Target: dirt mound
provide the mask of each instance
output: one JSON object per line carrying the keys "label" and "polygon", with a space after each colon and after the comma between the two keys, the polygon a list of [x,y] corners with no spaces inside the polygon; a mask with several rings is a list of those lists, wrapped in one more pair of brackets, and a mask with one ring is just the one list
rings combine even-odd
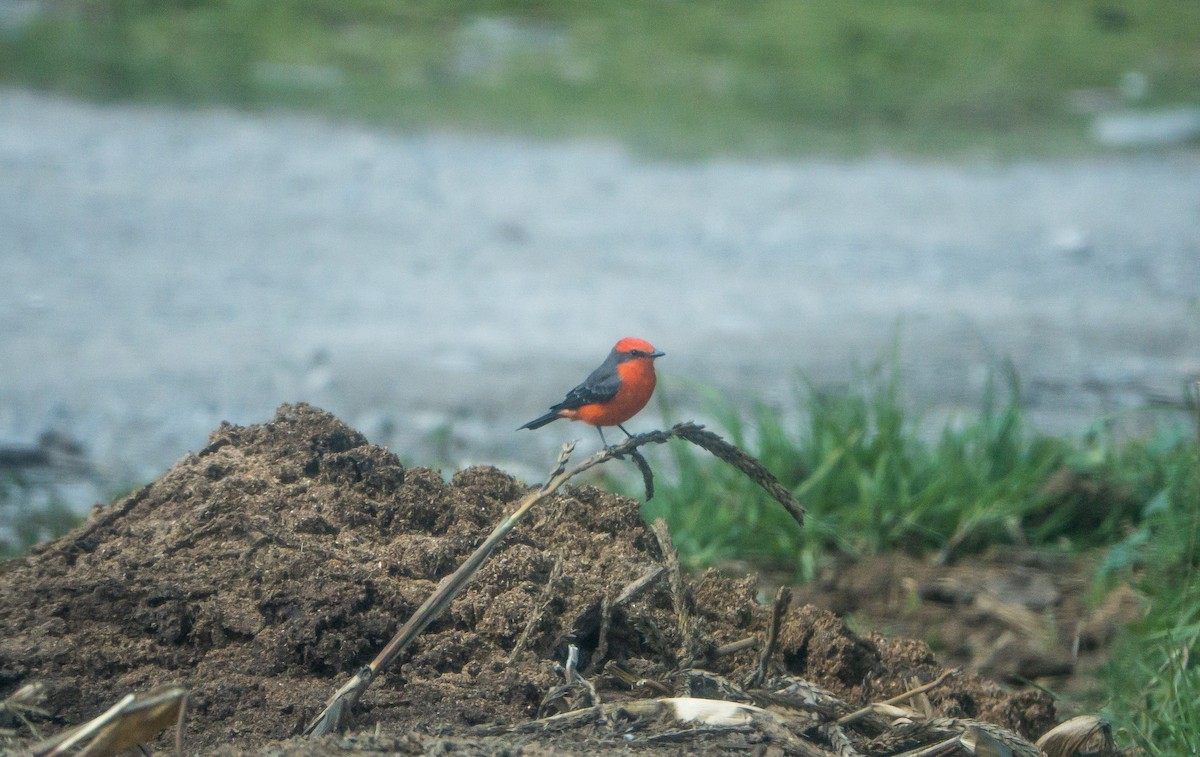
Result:
{"label": "dirt mound", "polygon": [[[434,587],[478,545],[528,487],[492,467],[461,470],[448,484],[432,469],[409,468],[334,417],[306,405],[284,406],[270,423],[246,427],[221,425],[204,449],[183,459],[157,481],[109,507],[97,508],[87,525],[0,568],[0,698],[32,680],[45,683],[55,727],[91,719],[122,695],[175,681],[192,691],[185,743],[193,750],[256,750],[297,733],[352,671],[369,661]],[[515,530],[451,607],[364,697],[356,710],[358,724],[396,735],[388,748],[403,749],[403,740],[463,736],[476,724],[519,724],[537,716],[543,697],[563,680],[554,668],[572,643],[583,650],[580,670],[595,679],[606,702],[655,694],[598,674],[608,660],[675,687],[671,674],[688,657],[710,672],[741,682],[757,661],[755,649],[716,655],[716,648],[764,632],[771,609],[755,603],[753,583],[712,572],[689,578],[680,596],[662,579],[630,603],[615,602],[623,589],[664,562],[663,554],[636,501],[585,486],[556,495]],[[924,643],[858,637],[831,613],[803,606],[785,615],[773,672],[796,675],[856,704],[892,696],[941,672]],[[1029,692],[1012,695],[974,676],[962,676],[929,695],[937,712],[948,717],[982,717],[1033,736],[1054,719],[1049,699]],[[276,745],[296,753],[366,747],[336,740]],[[675,606],[681,595],[692,621],[682,633]]]}
{"label": "dirt mound", "polygon": [[917,636],[929,643],[942,663],[962,666],[1004,683],[1032,681],[1060,694],[1074,694],[1080,699],[1100,685],[1095,672],[1108,661],[1117,631],[1135,621],[1145,611],[1146,599],[1127,584],[1115,589],[1099,607],[1089,608],[1088,596],[1096,570],[1096,556],[1006,546],[948,565],[897,553],[879,555],[862,560],[840,562],[795,592],[798,603],[811,603],[841,615],[853,615],[856,628],[884,628],[894,634]]}

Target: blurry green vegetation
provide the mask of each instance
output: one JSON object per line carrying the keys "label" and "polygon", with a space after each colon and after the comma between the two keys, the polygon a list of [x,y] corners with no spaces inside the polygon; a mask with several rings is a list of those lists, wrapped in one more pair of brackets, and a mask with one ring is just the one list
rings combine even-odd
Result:
{"label": "blurry green vegetation", "polygon": [[1090,546],[1114,544],[1122,538],[1161,481],[1146,482],[1144,469],[1156,460],[1154,447],[1118,448],[1101,432],[1082,444],[1032,431],[1022,413],[1017,378],[1010,374],[1005,388],[988,388],[979,415],[948,427],[932,441],[919,431],[920,420],[906,410],[894,361],[866,371],[856,386],[824,391],[808,385],[797,388],[798,422],[790,426],[775,409],[760,405],[749,425],[731,408],[716,401],[714,411],[734,443],[752,452],[802,498],[809,514],[805,529],[798,528],[777,506],[737,474],[680,444],[673,449],[680,474],[678,483],[662,486],[647,507],[647,517],[664,517],[679,536],[680,551],[696,565],[736,558],[792,564],[804,577],[812,577],[821,558],[835,552],[859,556],[890,550],[962,552],[997,543]]}
{"label": "blurry green vegetation", "polygon": [[1194,441],[1155,451],[1139,461],[1139,478],[1160,488],[1146,504],[1141,523],[1109,551],[1104,578],[1110,581],[1127,580],[1152,599],[1148,616],[1122,635],[1104,674],[1113,698],[1107,708],[1110,719],[1124,728],[1132,742],[1151,755],[1200,754],[1200,665],[1200,464],[1200,449]]}
{"label": "blurry green vegetation", "polygon": [[1083,100],[1120,102],[1119,83],[1132,80],[1136,103],[1195,102],[1200,91],[1200,3],[1170,0],[1123,3],[1113,0],[897,2],[758,0],[740,3],[664,0],[629,3],[419,0],[156,0],[42,0],[27,17],[0,21],[0,81],[51,89],[87,97],[293,108],[411,128],[440,127],[542,136],[611,136],[656,154],[691,155],[727,151],[755,154],[878,149],[1062,151],[1084,146]]}
{"label": "blurry green vegetation", "polygon": [[64,503],[53,500],[42,502],[31,496],[34,488],[17,473],[0,474],[0,561],[22,555],[37,543],[59,537],[80,523],[84,518],[72,512]]}
{"label": "blurry green vegetation", "polygon": [[966,555],[987,545],[1021,543],[1062,550],[1099,549],[1105,556],[1096,579],[1098,589],[1129,582],[1150,599],[1149,616],[1123,634],[1104,673],[1101,706],[1128,742],[1154,755],[1200,754],[1200,664],[1200,442],[1193,427],[1164,420],[1149,436],[1117,441],[1102,423],[1079,440],[1045,436],[1030,428],[1020,409],[1017,379],[1010,374],[1004,391],[989,389],[977,417],[949,427],[933,440],[918,431],[918,420],[905,411],[894,361],[867,371],[856,385],[838,390],[799,389],[797,421],[783,421],[779,412],[760,406],[748,424],[726,403],[714,399],[715,412],[733,441],[757,456],[797,494],[808,509],[809,520],[803,529],[737,472],[682,443],[673,445],[679,479],[660,480],[655,498],[645,505],[646,517],[667,519],[682,557],[695,567],[735,559],[793,570],[800,579],[812,577],[833,552],[864,556],[888,550]]}

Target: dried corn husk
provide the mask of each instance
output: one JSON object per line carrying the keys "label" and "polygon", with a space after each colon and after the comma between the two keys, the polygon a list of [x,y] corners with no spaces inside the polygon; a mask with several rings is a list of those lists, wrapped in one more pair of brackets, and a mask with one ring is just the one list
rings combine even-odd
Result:
{"label": "dried corn husk", "polygon": [[1071,757],[1083,753],[1111,754],[1116,752],[1110,724],[1094,716],[1084,715],[1067,720],[1046,733],[1037,741],[1037,745],[1050,757]]}

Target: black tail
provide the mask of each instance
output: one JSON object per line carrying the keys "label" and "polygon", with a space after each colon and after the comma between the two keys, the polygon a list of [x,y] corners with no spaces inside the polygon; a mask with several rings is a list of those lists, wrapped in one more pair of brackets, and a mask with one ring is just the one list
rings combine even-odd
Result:
{"label": "black tail", "polygon": [[556,411],[551,411],[525,424],[516,430],[529,429],[536,429],[546,425],[558,419],[559,417]]}

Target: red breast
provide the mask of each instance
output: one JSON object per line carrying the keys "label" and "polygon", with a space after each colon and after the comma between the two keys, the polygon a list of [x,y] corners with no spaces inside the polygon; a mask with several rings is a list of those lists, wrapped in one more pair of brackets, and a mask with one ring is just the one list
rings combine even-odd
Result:
{"label": "red breast", "polygon": [[[577,409],[573,417],[595,426],[614,426],[622,423],[641,411],[649,401],[656,387],[656,377],[653,357],[646,356],[630,359],[617,365],[617,371],[621,378],[621,385],[615,397],[606,402],[586,405]],[[617,350],[623,352],[635,349],[648,353],[655,353],[654,347],[642,340],[629,338],[617,343]],[[636,343],[622,350],[627,343]]]}

